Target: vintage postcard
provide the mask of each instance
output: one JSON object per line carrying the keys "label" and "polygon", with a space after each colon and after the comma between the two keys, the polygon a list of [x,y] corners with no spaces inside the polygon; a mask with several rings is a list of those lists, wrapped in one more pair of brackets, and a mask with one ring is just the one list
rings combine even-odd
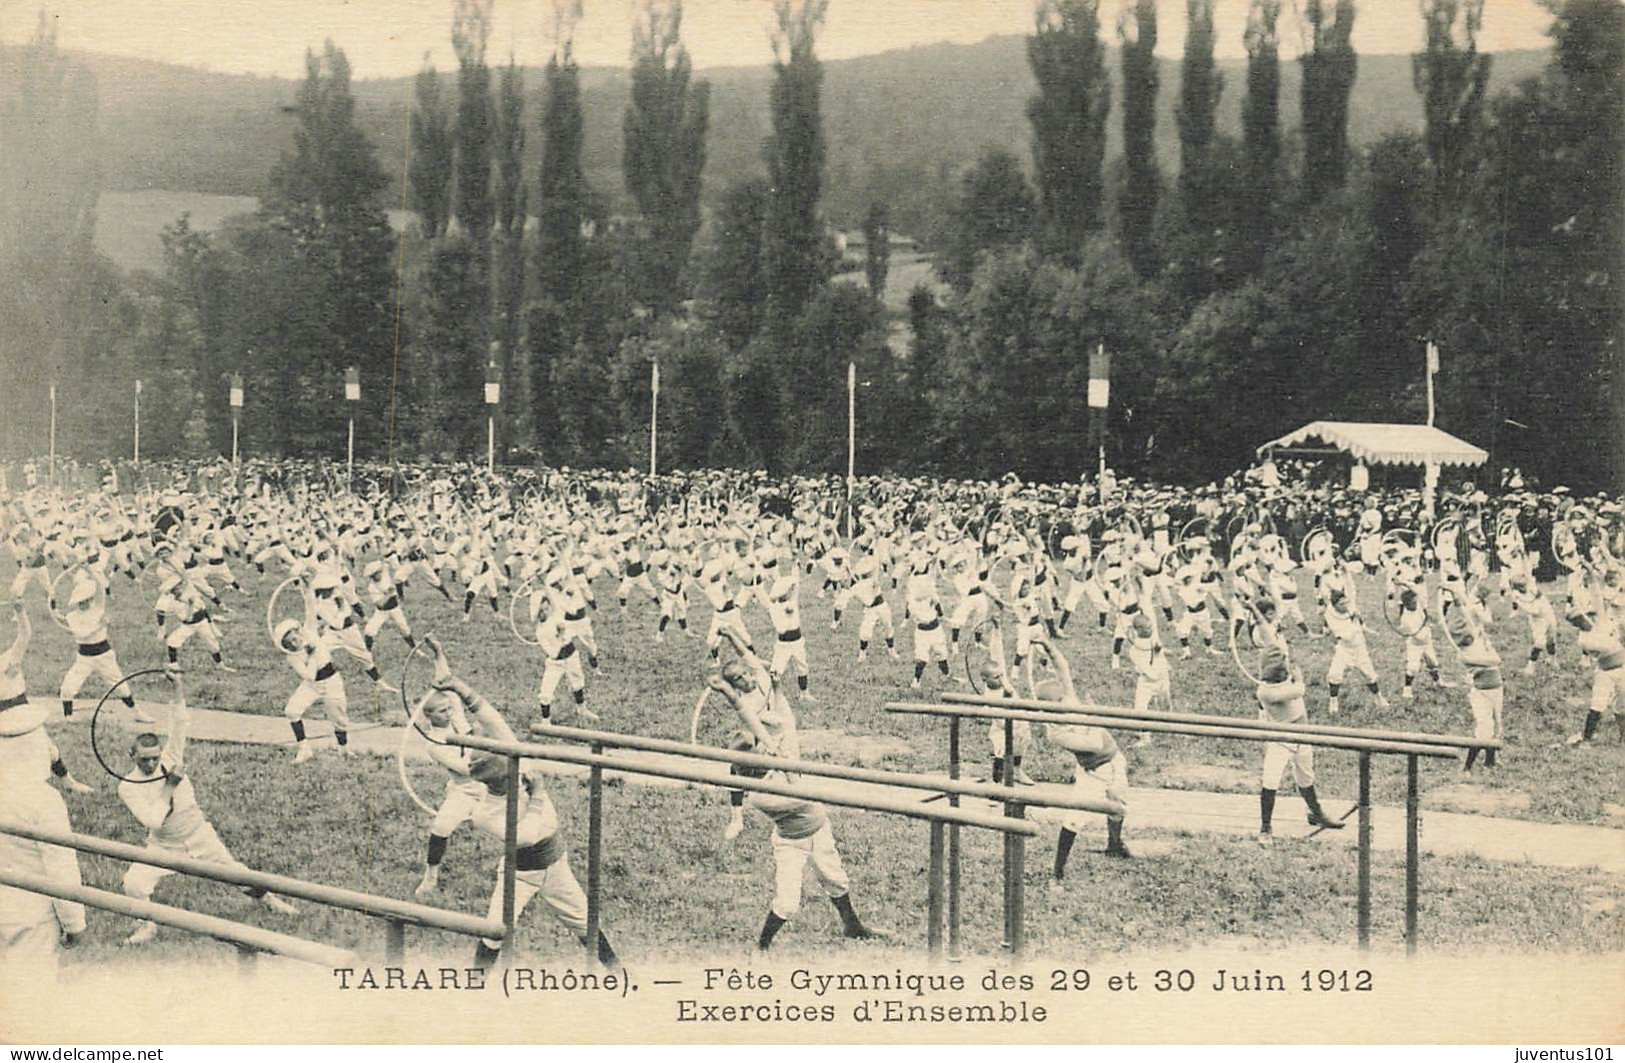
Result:
{"label": "vintage postcard", "polygon": [[0,1043],[43,1046],[554,1044],[1501,1044],[1611,1055],[1625,1012],[1625,291],[1625,4],[1608,0],[303,0],[177,5],[148,0],[0,0],[0,718]]}

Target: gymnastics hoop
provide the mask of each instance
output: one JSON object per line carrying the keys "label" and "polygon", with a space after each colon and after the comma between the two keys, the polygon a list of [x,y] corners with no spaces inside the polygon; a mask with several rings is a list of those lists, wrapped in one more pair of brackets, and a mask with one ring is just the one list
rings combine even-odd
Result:
{"label": "gymnastics hoop", "polygon": [[511,630],[517,640],[528,646],[536,647],[540,645],[539,640],[527,639],[520,631],[517,625],[514,611],[519,601],[523,598],[533,597],[535,593],[535,580],[531,579],[526,582],[520,590],[514,593],[510,600],[508,611],[508,619]]}
{"label": "gymnastics hoop", "polygon": [[64,614],[59,613],[56,603],[60,601],[57,591],[59,585],[66,577],[86,567],[80,563],[62,571],[52,582],[48,590],[47,610],[52,619],[62,630],[71,632],[66,621]]}
{"label": "gymnastics hoop", "polygon": [[430,816],[436,815],[438,810],[425,802],[412,785],[406,767],[406,751],[415,729],[420,735],[422,733],[414,716],[411,720],[413,726],[403,730],[401,740],[397,748],[397,770],[399,778],[408,797],[421,809]]}
{"label": "gymnastics hoop", "polygon": [[105,772],[119,781],[136,785],[164,781],[169,777],[167,769],[150,779],[139,779],[122,775],[111,768],[101,753],[97,739],[97,724],[101,713],[107,701],[119,688],[127,685],[133,679],[152,674],[163,674],[166,670],[161,667],[141,670],[122,677],[103,694],[92,713],[89,729],[93,754]]}
{"label": "gymnastics hoop", "polygon": [[273,592],[267,605],[266,616],[266,629],[273,646],[280,650],[282,649],[276,638],[276,624],[274,620],[276,604],[281,594],[291,585],[300,581],[300,576],[291,576],[283,581]]}
{"label": "gymnastics hoop", "polygon": [[409,670],[412,662],[426,645],[427,641],[419,641],[403,660],[398,685],[403,708],[411,725],[426,742],[433,745],[447,745],[448,743],[434,739],[417,724],[418,713],[412,702],[408,690]]}
{"label": "gymnastics hoop", "polygon": [[[991,651],[986,649],[986,644],[983,640],[984,634],[989,629],[997,630],[1000,625],[990,617],[980,622],[972,629],[970,642],[963,655],[963,668],[970,686],[977,695],[986,694],[981,682],[982,667],[993,658]],[[973,650],[977,647],[983,647],[976,666],[972,665]]]}
{"label": "gymnastics hoop", "polygon": [[707,702],[715,691],[708,684],[695,703],[691,715],[689,738],[690,744],[698,745],[698,728],[702,711]]}
{"label": "gymnastics hoop", "polygon": [[1384,618],[1391,630],[1402,637],[1408,639],[1417,635],[1426,628],[1428,620],[1425,601],[1421,610],[1422,619],[1420,624],[1413,630],[1405,630],[1401,624],[1396,622],[1392,614],[1392,607],[1396,601],[1396,597],[1392,594],[1384,594],[1383,611]]}

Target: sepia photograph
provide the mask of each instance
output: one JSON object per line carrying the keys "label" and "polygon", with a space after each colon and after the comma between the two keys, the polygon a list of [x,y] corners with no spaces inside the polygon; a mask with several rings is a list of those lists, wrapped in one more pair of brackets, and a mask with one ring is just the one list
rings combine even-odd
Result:
{"label": "sepia photograph", "polygon": [[123,1046],[111,1059],[162,1060],[165,1046],[411,1045],[1516,1045],[1519,1059],[1625,1043],[1625,0],[0,0],[0,1045]]}

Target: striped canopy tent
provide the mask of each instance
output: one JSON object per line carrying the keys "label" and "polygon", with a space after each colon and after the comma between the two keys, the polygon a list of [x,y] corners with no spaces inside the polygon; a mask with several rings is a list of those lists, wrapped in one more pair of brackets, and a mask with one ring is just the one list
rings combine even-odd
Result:
{"label": "striped canopy tent", "polygon": [[1304,446],[1308,441],[1317,440],[1364,463],[1375,465],[1476,466],[1487,462],[1487,452],[1430,425],[1316,421],[1261,446],[1256,451],[1261,458],[1279,451],[1313,449]]}

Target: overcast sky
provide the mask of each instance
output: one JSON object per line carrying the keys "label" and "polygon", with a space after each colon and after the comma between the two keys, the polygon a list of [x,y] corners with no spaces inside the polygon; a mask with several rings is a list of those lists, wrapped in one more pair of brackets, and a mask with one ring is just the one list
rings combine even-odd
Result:
{"label": "overcast sky", "polygon": [[[330,37],[345,50],[357,77],[400,76],[418,70],[426,51],[441,70],[453,66],[448,36],[453,0],[57,0],[0,0],[0,42],[17,43],[29,39],[42,3],[56,15],[63,47],[157,60],[233,73],[302,76],[304,51]],[[832,0],[818,51],[824,59],[844,58],[941,41],[972,43],[992,35],[1028,32],[1032,24],[1033,0]],[[769,63],[770,0],[686,0],[684,37],[698,67]],[[490,56],[504,62],[511,50],[524,64],[541,64],[551,52],[551,0],[496,0]],[[585,15],[576,33],[575,54],[582,65],[626,65],[630,22],[638,0],[584,0]],[[1354,38],[1361,53],[1408,53],[1419,48],[1421,32],[1417,0],[1359,0]],[[1548,16],[1533,0],[1488,0],[1481,46],[1493,51],[1545,47]],[[1217,0],[1216,27],[1220,56],[1241,55],[1247,0]],[[1159,0],[1159,54],[1177,58],[1183,46],[1184,0]],[[1285,0],[1282,31],[1282,54],[1295,56],[1299,45],[1293,0]],[[1101,0],[1102,22],[1114,22],[1123,0]]]}

